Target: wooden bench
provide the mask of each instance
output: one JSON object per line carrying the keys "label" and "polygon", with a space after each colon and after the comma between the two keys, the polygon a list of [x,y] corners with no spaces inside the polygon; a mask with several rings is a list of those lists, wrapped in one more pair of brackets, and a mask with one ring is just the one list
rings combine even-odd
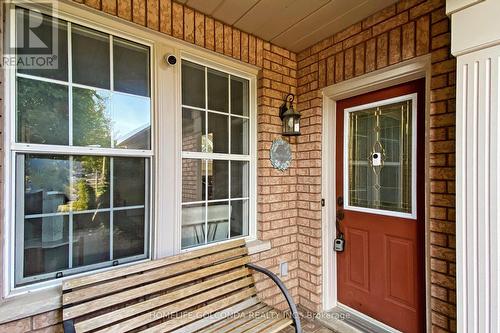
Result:
{"label": "wooden bench", "polygon": [[[269,333],[278,332],[290,326],[298,333],[302,332],[296,306],[286,288],[276,275],[265,269],[251,264],[244,240],[238,240],[187,252],[179,255],[111,270],[83,277],[66,280],[63,284],[63,316],[64,332],[176,332],[180,333],[197,332],[242,332]],[[258,271],[270,277],[282,291],[290,307],[291,314],[287,316],[263,303],[257,298],[252,271]]]}

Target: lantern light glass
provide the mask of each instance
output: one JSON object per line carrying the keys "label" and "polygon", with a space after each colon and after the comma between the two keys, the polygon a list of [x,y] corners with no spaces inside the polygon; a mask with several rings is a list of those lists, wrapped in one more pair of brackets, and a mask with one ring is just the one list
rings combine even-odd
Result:
{"label": "lantern light glass", "polygon": [[288,94],[280,108],[280,117],[282,121],[282,136],[296,136],[300,135],[300,120],[301,116],[293,107],[294,94]]}

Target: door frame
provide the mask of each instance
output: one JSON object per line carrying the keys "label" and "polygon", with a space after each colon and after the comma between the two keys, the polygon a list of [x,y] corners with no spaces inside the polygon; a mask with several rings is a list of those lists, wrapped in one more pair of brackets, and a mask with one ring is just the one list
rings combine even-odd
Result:
{"label": "door frame", "polygon": [[[336,155],[335,144],[328,144],[336,139],[336,105],[337,101],[419,79],[425,78],[425,125],[424,132],[426,143],[429,133],[429,129],[431,66],[431,55],[428,54],[381,69],[352,79],[328,86],[322,89],[323,104],[322,149],[322,197],[325,202],[322,212],[322,262],[323,268],[322,295],[322,305],[323,311],[329,311],[338,305],[337,284],[337,256],[333,249],[333,244],[336,233],[335,164]],[[430,297],[430,278],[429,229],[429,196],[430,192],[429,173],[429,153],[427,145],[424,152],[425,163],[425,197],[424,201],[425,205],[425,242],[424,247],[425,264],[426,324],[428,330],[431,326]],[[373,319],[373,325],[378,325],[377,321]]]}

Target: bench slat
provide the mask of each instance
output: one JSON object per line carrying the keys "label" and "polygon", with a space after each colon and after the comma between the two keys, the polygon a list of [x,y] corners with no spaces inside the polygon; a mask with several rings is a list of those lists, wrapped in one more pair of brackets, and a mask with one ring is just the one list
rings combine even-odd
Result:
{"label": "bench slat", "polygon": [[206,327],[213,325],[220,322],[220,321],[224,322],[231,319],[236,314],[246,310],[253,307],[259,303],[258,298],[253,297],[242,302],[223,310],[213,314],[205,318],[200,319],[192,323],[175,330],[171,333],[192,333],[196,331],[203,330],[203,332],[206,332]]}
{"label": "bench slat", "polygon": [[[66,305],[108,295],[129,288],[139,285],[167,278],[174,275],[195,270],[204,267],[212,265],[216,263],[238,257],[246,255],[246,248],[239,248],[223,252],[174,264],[147,272],[126,277],[122,279],[115,280],[105,283],[103,283],[63,294],[63,305]],[[243,257],[248,259],[248,256]]]}
{"label": "bench slat", "polygon": [[[115,294],[76,305],[69,308],[63,313],[63,319],[66,320],[78,317],[82,315],[103,309],[113,305],[124,303],[124,302],[142,297],[203,278],[242,266],[248,262],[248,258],[245,257],[230,261],[210,267],[194,271],[157,282],[120,292]],[[243,274],[250,275],[248,268],[242,268],[239,273],[243,272]]]}
{"label": "bench slat", "polygon": [[[77,323],[75,326],[78,332],[85,332],[99,328],[103,326],[118,322],[110,328],[106,328],[106,331],[113,331],[114,327],[118,328],[124,325],[135,323],[139,325],[138,327],[157,320],[160,313],[164,316],[179,312],[202,302],[208,301],[231,291],[250,286],[253,282],[250,276],[245,278],[249,271],[241,270],[233,273],[225,275],[185,288],[138,303]],[[233,282],[236,278],[241,280]]]}
{"label": "bench slat", "polygon": [[233,318],[229,318],[221,322],[212,325],[204,329],[202,333],[214,333],[225,332],[235,327],[239,326],[248,321],[252,319],[246,315],[250,313],[266,307],[266,305],[262,303],[258,303],[258,304],[246,310],[239,313],[239,316],[234,316]]}
{"label": "bench slat", "polygon": [[142,331],[144,333],[169,332],[179,327],[187,324],[191,322],[196,318],[200,318],[204,316],[218,311],[255,295],[256,291],[254,287],[243,290],[237,293],[215,302],[195,310],[189,313],[189,315],[172,319],[172,320],[165,322]]}
{"label": "bench slat", "polygon": [[[265,332],[266,333],[276,333],[280,332],[287,327],[293,325],[293,321],[290,319],[282,319],[282,320],[267,328]],[[263,332],[258,332],[261,333],[265,333]]]}
{"label": "bench slat", "polygon": [[260,315],[267,313],[272,310],[269,306],[266,306],[253,312],[246,315],[248,320],[241,320],[238,324],[231,327],[224,328],[219,332],[245,332],[262,323],[266,321],[266,318],[262,316],[255,316]]}
{"label": "bench slat", "polygon": [[78,278],[67,280],[63,282],[63,291],[94,284],[121,277],[121,276],[135,274],[144,271],[151,270],[181,262],[227,250],[245,246],[245,240],[240,239],[238,240],[232,241],[213,246],[210,246],[199,250],[195,250],[181,254],[176,256],[159,259],[138,264],[107,271]]}
{"label": "bench slat", "polygon": [[[218,332],[223,333],[231,332],[236,329],[237,329],[242,326],[246,325],[247,328],[257,324],[257,322],[252,322],[257,319],[252,316],[248,315],[244,318],[241,318],[234,323],[234,324],[226,326],[215,332],[220,333]],[[255,311],[263,311],[265,312],[270,310],[271,309],[267,306]]]}
{"label": "bench slat", "polygon": [[165,332],[178,333],[276,333],[296,322],[261,302],[256,295],[255,282],[253,276],[255,270],[262,271],[276,281],[276,277],[257,266],[252,265],[245,241],[239,239],[161,259],[118,268],[87,276],[63,281],[63,311],[64,329],[80,333],[119,333],[140,330],[147,333]]}

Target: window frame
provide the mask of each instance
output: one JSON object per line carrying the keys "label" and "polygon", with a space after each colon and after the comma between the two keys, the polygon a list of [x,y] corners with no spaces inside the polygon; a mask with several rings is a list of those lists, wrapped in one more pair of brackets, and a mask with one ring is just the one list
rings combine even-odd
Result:
{"label": "window frame", "polygon": [[[7,6],[5,26],[10,28],[5,31],[6,40],[11,40],[15,38],[15,8],[34,9],[52,17],[67,21],[69,28],[73,25],[78,25],[110,35],[110,70],[113,63],[113,38],[118,37],[145,46],[149,48],[150,102],[150,121],[151,125],[150,149],[101,148],[27,143],[16,142],[16,105],[17,101],[16,90],[18,77],[36,80],[42,82],[55,83],[63,85],[71,91],[73,87],[78,88],[103,90],[103,89],[76,83],[70,81],[70,76],[72,65],[70,56],[71,34],[71,28],[67,30],[68,46],[68,82],[19,73],[12,67],[6,68],[6,81],[5,89],[6,93],[4,133],[5,143],[4,166],[5,192],[4,199],[5,211],[3,229],[6,236],[3,271],[4,291],[4,296],[11,296],[60,284],[64,279],[111,269],[116,266],[109,265],[109,261],[63,270],[72,272],[72,274],[64,277],[38,281],[45,276],[54,273],[47,273],[17,280],[21,270],[16,271],[16,267],[22,262],[16,253],[20,248],[18,224],[24,221],[23,216],[16,216],[18,202],[16,191],[19,185],[19,174],[16,165],[18,155],[29,154],[41,154],[71,156],[76,155],[84,156],[135,157],[147,159],[145,171],[149,180],[145,184],[146,198],[145,205],[145,247],[146,253],[121,260],[120,267],[150,260],[153,256],[153,234],[155,219],[153,202],[155,195],[153,191],[155,179],[154,167],[156,154],[155,127],[156,106],[155,71],[155,43],[151,40],[138,37],[90,20],[58,10],[58,4],[51,11],[44,6],[24,2],[20,4],[13,3]],[[69,136],[70,140],[68,144],[72,143],[72,129],[69,125]],[[110,87],[104,91],[114,91],[111,75]],[[72,91],[68,96],[68,103],[72,103]],[[19,281],[27,282],[28,284],[16,286]],[[127,93],[117,92],[126,95],[132,95]],[[70,109],[69,118],[71,123],[71,113]]]}
{"label": "window frame", "polygon": [[[182,89],[179,89],[179,104],[177,111],[179,118],[178,123],[179,133],[178,131],[179,142],[178,146],[179,158],[177,164],[179,175],[177,183],[177,187],[182,193],[182,162],[184,158],[192,158],[204,160],[249,161],[249,194],[247,198],[249,207],[248,226],[248,235],[241,236],[213,242],[197,245],[182,249],[181,239],[182,227],[182,196],[180,195],[177,202],[178,220],[177,218],[178,230],[175,232],[178,239],[176,243],[177,249],[176,253],[182,253],[204,248],[231,241],[237,239],[244,239],[247,241],[252,241],[257,239],[257,105],[256,101],[257,79],[255,74],[251,74],[226,65],[224,62],[216,62],[212,60],[204,58],[191,52],[184,51],[180,53],[178,73],[180,83],[179,88],[181,88],[181,70],[182,59],[204,67],[222,72],[226,74],[248,80],[249,84],[249,97],[248,116],[239,117],[249,120],[248,154],[242,154],[220,153],[190,152],[182,150],[182,117],[183,107],[187,107],[195,110],[200,110],[222,114],[221,112],[216,111],[212,111],[208,108],[200,108],[182,105]],[[226,199],[222,200],[209,200],[210,202],[225,201],[229,203],[233,200]],[[208,91],[207,78],[205,75],[205,93]],[[231,114],[229,109],[227,116]],[[197,202],[191,202],[190,204],[194,204]]]}
{"label": "window frame", "polygon": [[418,101],[417,93],[413,93],[364,104],[344,109],[344,127],[343,146],[344,152],[348,152],[349,144],[349,117],[351,113],[377,107],[384,106],[399,102],[412,101],[411,112],[411,118],[412,132],[411,136],[412,142],[412,146],[410,151],[411,155],[411,180],[410,184],[411,202],[411,212],[401,212],[378,208],[371,208],[351,205],[349,198],[349,157],[347,153],[344,153],[342,164],[344,171],[343,182],[344,210],[360,212],[395,217],[411,219],[416,219],[417,215],[417,183],[416,185],[417,178],[416,174],[417,168],[417,106]]}
{"label": "window frame", "polygon": [[[131,21],[119,20],[104,13],[91,10],[76,3],[54,2],[54,8],[49,8],[33,0],[24,0],[21,6],[38,10],[43,13],[151,47],[151,65],[151,150],[153,154],[150,165],[150,199],[149,258],[119,265],[123,267],[222,243],[230,240],[200,246],[181,251],[181,197],[179,193],[182,187],[181,168],[182,127],[181,108],[181,66],[171,66],[165,63],[164,55],[169,54],[208,66],[249,80],[250,100],[250,151],[252,162],[250,166],[250,202],[249,235],[244,238],[248,241],[256,240],[257,232],[257,77],[261,68],[223,55],[153,30],[135,25]],[[15,287],[14,270],[15,211],[13,190],[15,177],[11,172],[15,169],[10,149],[15,145],[12,121],[15,104],[13,99],[15,86],[15,69],[5,67],[5,82],[2,86],[4,93],[3,149],[3,210],[1,226],[5,241],[1,250],[2,262],[0,275],[3,298],[12,299],[42,293],[48,291],[55,296],[43,310],[46,311],[60,307],[59,298],[61,284],[67,277]],[[11,3],[5,6],[4,38],[7,44],[12,34],[9,10],[15,4]],[[74,274],[70,278],[112,270],[115,266]],[[91,147],[87,147],[83,154],[100,155]],[[43,151],[35,144],[30,144],[34,153]],[[43,312],[38,310],[29,310],[32,315]],[[121,156],[121,150],[116,150],[115,156]],[[65,152],[71,152],[72,147],[65,147]],[[57,150],[57,145],[50,148]],[[171,188],[174,183],[175,191]]]}

